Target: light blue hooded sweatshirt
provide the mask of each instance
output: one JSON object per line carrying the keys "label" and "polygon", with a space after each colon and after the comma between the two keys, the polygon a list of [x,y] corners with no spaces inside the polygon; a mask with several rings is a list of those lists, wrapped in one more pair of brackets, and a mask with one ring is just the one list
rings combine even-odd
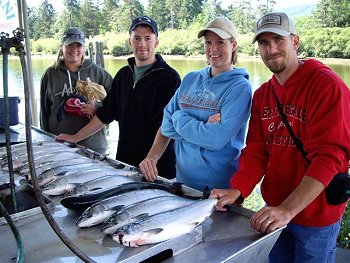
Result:
{"label": "light blue hooded sweatshirt", "polygon": [[[202,192],[207,185],[210,190],[214,188],[229,188],[229,180],[237,169],[238,159],[245,142],[247,125],[250,114],[252,95],[252,90],[247,71],[243,68],[234,68],[228,72],[224,72],[214,77],[210,77],[211,66],[191,72],[185,76],[180,86],[164,110],[164,114],[161,129],[162,135],[174,139],[174,146],[176,157],[176,180]],[[209,116],[221,112],[221,123],[207,123]]]}

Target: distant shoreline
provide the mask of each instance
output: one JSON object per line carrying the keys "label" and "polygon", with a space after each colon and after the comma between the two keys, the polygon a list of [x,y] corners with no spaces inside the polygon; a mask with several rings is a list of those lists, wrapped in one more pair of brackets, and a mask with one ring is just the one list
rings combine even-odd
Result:
{"label": "distant shoreline", "polygon": [[[350,59],[332,58],[314,58],[326,64],[333,64],[349,66],[350,68]],[[176,60],[176,59],[183,60],[181,59],[190,60],[205,60],[205,56],[203,55],[194,56],[176,55],[162,55],[162,56],[165,60],[167,59]],[[242,54],[244,55],[239,55],[238,60],[240,59],[244,60],[253,61],[261,61],[261,58],[258,56],[250,56],[246,55]],[[56,56],[57,55],[45,54],[32,54],[31,57],[35,59],[36,58],[40,58],[47,57],[54,60]],[[115,59],[126,59],[132,56],[132,55],[121,56],[105,55],[104,54],[104,58]],[[11,55],[10,57],[13,58],[17,57],[19,60],[19,58],[20,57]],[[314,57],[308,57],[306,58],[301,58],[304,59],[310,59]]]}
{"label": "distant shoreline", "polygon": [[[304,59],[316,59],[321,61],[325,63],[326,64],[333,64],[350,65],[350,59],[332,58],[315,58],[312,57],[308,58],[301,58]],[[178,59],[195,60],[205,60],[205,56],[203,55],[194,56],[176,55],[163,55],[161,56],[165,59],[170,59],[174,60]],[[261,58],[258,56],[239,55],[237,60],[241,59],[253,61],[261,61]],[[116,59],[126,59],[132,55],[126,56],[120,56],[116,57],[112,55],[104,55],[104,57],[106,57]]]}

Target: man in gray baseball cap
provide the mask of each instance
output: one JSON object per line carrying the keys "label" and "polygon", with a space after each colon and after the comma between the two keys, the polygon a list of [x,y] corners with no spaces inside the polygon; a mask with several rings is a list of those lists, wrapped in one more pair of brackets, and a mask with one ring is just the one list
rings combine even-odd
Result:
{"label": "man in gray baseball cap", "polygon": [[273,12],[265,15],[256,22],[254,30],[255,34],[255,35],[252,42],[255,43],[257,36],[261,34],[266,32],[275,33],[281,36],[287,36],[291,34],[297,34],[294,23],[293,22],[285,13],[277,12]]}
{"label": "man in gray baseball cap", "polygon": [[[238,170],[230,180],[230,189],[214,189],[209,197],[221,199],[216,204],[218,210],[229,204],[239,203],[250,195],[256,184],[260,184],[262,196],[266,205],[250,217],[251,228],[262,233],[270,233],[279,228],[283,228],[269,255],[269,263],[292,262],[322,262],[335,263],[337,240],[344,211],[348,202],[347,197],[336,199],[335,194],[329,198],[329,189],[337,174],[348,174],[350,154],[350,92],[344,81],[331,69],[317,59],[299,59],[298,54],[300,40],[293,22],[286,14],[276,12],[266,14],[256,22],[254,42],[256,41],[261,59],[274,75],[254,92],[248,133],[246,139],[246,143],[239,160]],[[348,177],[341,175],[343,181]],[[342,191],[340,186],[336,192]]]}

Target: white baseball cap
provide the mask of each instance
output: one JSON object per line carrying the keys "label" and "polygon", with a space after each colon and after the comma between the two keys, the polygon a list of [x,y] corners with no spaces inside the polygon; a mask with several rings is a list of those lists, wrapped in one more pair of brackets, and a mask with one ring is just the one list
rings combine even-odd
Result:
{"label": "white baseball cap", "polygon": [[217,17],[209,22],[204,29],[200,30],[198,34],[198,38],[199,38],[203,37],[206,31],[210,31],[216,34],[221,38],[223,39],[227,39],[234,38],[236,41],[238,36],[237,30],[235,26],[228,18],[224,17]]}

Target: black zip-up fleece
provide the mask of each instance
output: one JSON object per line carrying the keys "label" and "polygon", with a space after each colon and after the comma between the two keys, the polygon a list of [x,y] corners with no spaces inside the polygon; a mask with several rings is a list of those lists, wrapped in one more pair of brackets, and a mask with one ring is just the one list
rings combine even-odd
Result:
{"label": "black zip-up fleece", "polygon": [[[102,107],[98,109],[97,116],[103,123],[108,124],[114,120],[118,121],[119,127],[119,138],[116,159],[131,165],[138,167],[140,162],[145,158],[153,143],[157,131],[161,124],[163,116],[163,110],[179,86],[181,82],[179,74],[165,62],[160,55],[156,55],[156,61],[152,67],[134,84],[133,70],[135,63],[134,57],[128,59],[128,65],[120,69],[114,78],[111,89],[103,101]],[[160,176],[167,178],[175,178],[175,158],[172,141],[158,162],[157,166]]]}

